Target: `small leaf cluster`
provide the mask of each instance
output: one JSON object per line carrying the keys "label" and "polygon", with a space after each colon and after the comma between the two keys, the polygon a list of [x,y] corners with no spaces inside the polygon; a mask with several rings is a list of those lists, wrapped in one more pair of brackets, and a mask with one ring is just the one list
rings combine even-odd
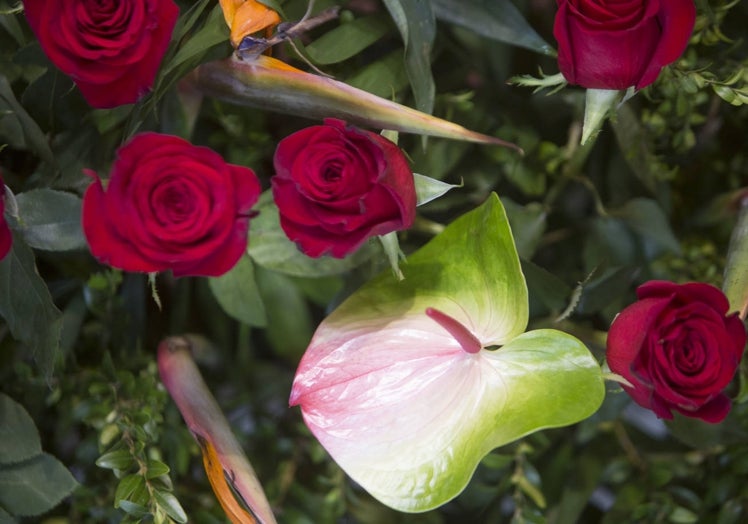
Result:
{"label": "small leaf cluster", "polygon": [[[161,459],[161,454],[155,445],[158,441],[163,409],[166,399],[165,393],[156,386],[155,369],[143,371],[138,379],[129,372],[117,370],[114,382],[92,384],[88,391],[92,396],[103,400],[103,404],[112,408],[103,418],[94,417],[91,422],[99,427],[99,443],[104,453],[95,461],[98,467],[111,470],[118,481],[113,504],[127,514],[124,522],[140,523],[149,515],[156,524],[187,523],[187,516],[173,492],[173,486],[169,473],[170,469]],[[146,388],[148,395],[138,394],[139,388]]]}

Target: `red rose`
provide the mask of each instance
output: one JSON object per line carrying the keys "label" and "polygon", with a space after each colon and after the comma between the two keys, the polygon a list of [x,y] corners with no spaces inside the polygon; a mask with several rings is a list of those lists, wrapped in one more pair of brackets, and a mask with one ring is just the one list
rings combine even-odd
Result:
{"label": "red rose", "polygon": [[416,198],[413,175],[403,154],[395,144],[380,135],[356,128],[336,119],[326,119],[323,125],[313,126],[294,133],[280,142],[274,156],[275,176],[271,179],[273,195],[280,212],[280,223],[286,235],[308,256],[317,257],[326,254],[341,258],[358,248],[367,238],[410,227],[415,217]]}
{"label": "red rose", "polygon": [[637,289],[639,301],[624,309],[615,319],[609,331],[607,345],[607,360],[611,370],[627,379],[634,387],[622,386],[638,404],[654,411],[659,418],[671,419],[673,409],[687,416],[699,418],[712,423],[722,421],[730,411],[731,401],[722,391],[732,379],[741,358],[746,341],[746,331],[740,318],[735,314],[726,316],[729,306],[727,299],[719,289],[703,283],[676,284],[664,281],[650,281]]}
{"label": "red rose", "polygon": [[259,181],[251,169],[226,163],[221,156],[208,148],[195,146],[178,137],[153,133],[143,133],[136,136],[117,151],[106,192],[95,172],[85,171],[96,179],[85,192],[83,200],[83,228],[93,255],[104,263],[129,271],[154,272],[172,269],[175,276],[194,275],[214,276],[223,274],[234,266],[246,249],[251,208],[257,201],[260,191]]}
{"label": "red rose", "polygon": [[101,109],[134,102],[151,88],[161,61],[168,46],[179,12],[177,5],[171,0],[24,0],[25,15],[47,56],[62,71],[73,79],[90,105]]}
{"label": "red rose", "polygon": [[5,186],[1,176],[0,178],[0,260],[4,259],[10,250],[12,243],[12,234],[4,217],[5,205]]}
{"label": "red rose", "polygon": [[559,68],[568,82],[588,88],[615,89],[626,89],[632,86],[641,89],[653,83],[663,67],[675,61],[685,50],[694,25],[695,11],[693,0],[633,0],[612,2],[601,0],[557,0],[559,8],[555,18],[554,35],[559,44],[558,55]]}

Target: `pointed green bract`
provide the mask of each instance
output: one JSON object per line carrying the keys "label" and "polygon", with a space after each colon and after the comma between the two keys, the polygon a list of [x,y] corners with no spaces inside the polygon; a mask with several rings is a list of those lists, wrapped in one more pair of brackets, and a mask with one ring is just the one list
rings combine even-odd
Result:
{"label": "pointed green bract", "polygon": [[745,319],[748,314],[748,200],[741,207],[738,220],[734,227],[729,246],[724,280],[723,289],[730,303],[730,310],[739,312],[741,318]]}
{"label": "pointed green bract", "polygon": [[[602,402],[604,391],[600,367],[581,341],[556,330],[541,330],[523,334],[528,320],[528,294],[505,213],[497,195],[492,195],[482,206],[455,221],[401,266],[406,279],[399,283],[389,270],[356,292],[320,325],[299,367],[291,395],[291,405],[299,404],[306,423],[330,454],[352,478],[383,503],[405,512],[427,511],[457,496],[469,481],[479,462],[489,451],[539,429],[567,425],[591,415]],[[478,340],[484,349],[471,353],[454,337],[461,332]],[[439,311],[436,316],[425,313],[428,307]]]}
{"label": "pointed green bract", "polygon": [[597,135],[600,131],[605,121],[610,113],[621,100],[623,96],[623,91],[604,89],[587,89],[586,94],[584,119],[581,143],[582,146],[589,140]]}

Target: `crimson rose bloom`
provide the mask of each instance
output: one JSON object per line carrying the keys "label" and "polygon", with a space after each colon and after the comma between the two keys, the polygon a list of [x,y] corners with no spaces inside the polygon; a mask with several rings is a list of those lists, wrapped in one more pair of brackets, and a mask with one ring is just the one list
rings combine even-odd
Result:
{"label": "crimson rose bloom", "polygon": [[97,108],[108,108],[134,102],[151,88],[160,64],[168,46],[179,12],[177,5],[171,0],[24,0],[25,14],[45,53],[58,68],[73,79],[89,104]]}
{"label": "crimson rose bloom", "polygon": [[0,261],[9,253],[12,243],[12,234],[4,217],[5,203],[5,187],[1,175],[0,178]]}
{"label": "crimson rose bloom", "polygon": [[288,136],[279,143],[274,156],[275,175],[271,180],[274,199],[279,209],[281,225],[286,235],[308,256],[317,257],[326,254],[341,258],[358,248],[369,237],[411,227],[415,216],[416,198],[413,175],[403,154],[395,144],[378,134],[357,128],[335,119],[326,119],[323,125],[312,126]]}
{"label": "crimson rose bloom", "polygon": [[195,146],[178,137],[153,133],[142,133],[133,138],[117,152],[106,191],[95,172],[86,170],[95,180],[85,192],[83,200],[83,228],[93,255],[102,262],[128,271],[154,272],[172,269],[175,276],[193,275],[216,276],[225,273],[235,265],[246,249],[251,208],[257,201],[260,191],[259,181],[251,169],[226,163],[221,156],[208,148]]}
{"label": "crimson rose bloom", "polygon": [[612,89],[643,88],[654,82],[663,67],[675,61],[685,50],[694,25],[695,11],[693,0],[631,0],[617,1],[595,0],[557,0],[559,8],[555,18],[554,35],[559,44],[558,55],[559,68],[568,82],[588,88]]}
{"label": "crimson rose bloom", "polygon": [[726,316],[729,306],[727,299],[719,289],[703,283],[689,283],[680,285],[664,281],[650,281],[636,289],[639,301],[624,309],[615,319],[609,331],[607,345],[607,360],[611,370],[627,379],[634,387],[622,386],[639,405],[653,410],[659,418],[671,419],[673,409],[685,415],[716,423],[724,419],[730,410],[731,401],[722,391],[732,379],[741,358],[746,341],[746,330],[737,314]]}

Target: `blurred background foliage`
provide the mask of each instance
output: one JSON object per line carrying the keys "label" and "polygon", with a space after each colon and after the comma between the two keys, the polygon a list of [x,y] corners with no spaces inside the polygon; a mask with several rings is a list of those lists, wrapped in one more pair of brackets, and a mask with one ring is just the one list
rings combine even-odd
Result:
{"label": "blurred background foliage", "polygon": [[[39,447],[0,457],[0,522],[84,523],[133,521],[220,523],[226,521],[203,472],[197,446],[158,380],[154,350],[165,335],[191,333],[204,340],[196,360],[263,482],[280,523],[326,523],[598,522],[738,523],[748,518],[748,394],[745,365],[729,391],[736,400],[731,416],[717,427],[682,418],[665,424],[635,406],[612,384],[600,412],[576,426],[539,432],[488,454],[464,494],[441,508],[419,515],[399,514],[379,504],[345,477],[303,425],[299,411],[286,406],[293,372],[316,326],[345,296],[389,264],[375,241],[350,259],[312,261],[287,249],[267,195],[251,225],[249,254],[230,274],[217,279],[156,277],[159,307],[144,275],[122,273],[97,264],[83,245],[77,216],[80,196],[89,183],[81,168],[107,173],[115,149],[137,130],[150,129],[179,135],[220,152],[229,162],[253,167],[267,190],[275,144],[312,121],[207,99],[199,103],[180,80],[200,63],[230,55],[229,35],[216,1],[179,2],[183,16],[152,95],[136,105],[105,111],[89,109],[71,82],[47,61],[15,2],[0,1],[0,163],[5,182],[15,191],[21,217],[43,216],[17,225],[16,248],[21,270],[36,267],[40,277],[3,274],[0,308],[12,293],[40,296],[38,303],[18,306],[16,318],[0,324],[0,389],[3,425]],[[748,6],[745,2],[697,1],[698,18],[689,49],[657,82],[623,105],[595,142],[579,147],[585,91],[571,86],[550,94],[507,84],[512,76],[556,72],[552,32],[554,0],[317,1],[314,12],[340,4],[341,17],[295,40],[297,50],[324,73],[376,94],[519,144],[526,153],[441,139],[400,135],[400,144],[411,158],[414,172],[463,186],[421,207],[415,227],[399,236],[405,254],[426,242],[446,224],[496,191],[507,208],[530,291],[532,328],[552,325],[580,337],[603,362],[606,330],[616,313],[634,300],[635,285],[652,278],[721,284],[727,248],[740,197],[748,192]],[[59,461],[47,498],[9,501],[13,473],[48,453]],[[306,8],[305,1],[266,2],[281,8],[287,20],[299,20]],[[294,49],[284,44],[273,55],[308,70]],[[30,333],[23,344],[10,335],[11,322]],[[27,479],[44,478],[28,469]]]}

